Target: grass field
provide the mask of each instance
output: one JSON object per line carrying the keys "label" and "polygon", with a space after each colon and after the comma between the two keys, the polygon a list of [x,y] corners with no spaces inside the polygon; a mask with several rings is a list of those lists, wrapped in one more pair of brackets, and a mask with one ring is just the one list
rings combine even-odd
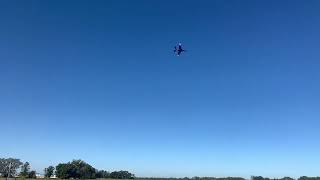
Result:
{"label": "grass field", "polygon": [[[43,178],[32,179],[26,178],[16,178],[16,180],[62,180],[58,178],[53,179]],[[102,178],[98,178],[94,180],[120,180],[118,179],[113,179],[109,178],[111,179],[107,178],[109,179]],[[0,178],[0,180],[6,180],[6,178]],[[131,179],[120,179],[123,180],[133,180]],[[134,180],[139,180],[139,178],[135,178]],[[84,180],[86,179],[81,179]],[[90,180],[92,180],[91,178]]]}

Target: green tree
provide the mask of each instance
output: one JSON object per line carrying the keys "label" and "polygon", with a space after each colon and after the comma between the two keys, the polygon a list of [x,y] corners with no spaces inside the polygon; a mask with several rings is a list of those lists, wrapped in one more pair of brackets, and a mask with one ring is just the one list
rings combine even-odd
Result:
{"label": "green tree", "polygon": [[97,171],[96,174],[96,178],[110,178],[110,173],[109,172],[104,170],[99,170],[101,171]]}
{"label": "green tree", "polygon": [[200,180],[200,177],[196,176],[191,178],[193,179],[191,180]]}
{"label": "green tree", "polygon": [[66,179],[72,178],[76,179],[80,178],[81,179],[91,179],[96,178],[96,169],[87,163],[81,160],[74,160],[71,162],[65,163],[61,163],[56,166],[56,174],[59,178]]}
{"label": "green tree", "polygon": [[110,172],[110,177],[116,179],[134,179],[135,177],[135,175],[130,173],[131,172],[125,171],[115,171],[111,173]]}
{"label": "green tree", "polygon": [[320,180],[320,177],[314,177],[301,176],[301,177],[297,179],[299,180]]}
{"label": "green tree", "polygon": [[23,164],[19,159],[11,158],[0,158],[0,174],[4,177],[11,177],[15,175],[18,168]]}
{"label": "green tree", "polygon": [[50,178],[53,174],[54,176],[54,172],[55,168],[52,166],[47,167],[49,168],[45,168],[44,173],[45,171],[45,177]]}
{"label": "green tree", "polygon": [[62,179],[68,179],[74,176],[73,168],[70,163],[61,163],[57,165],[55,169],[56,169],[56,176]]}
{"label": "green tree", "polygon": [[293,178],[289,177],[284,177],[279,180],[295,180]]}
{"label": "green tree", "polygon": [[30,165],[29,162],[25,162],[21,167],[21,169],[20,176],[25,177],[27,177],[29,173],[30,169]]}
{"label": "green tree", "polygon": [[28,174],[28,178],[30,178],[35,179],[36,177],[36,171],[32,170],[34,171],[30,171]]}
{"label": "green tree", "polygon": [[269,180],[269,178],[265,178],[261,176],[251,176],[251,180]]}

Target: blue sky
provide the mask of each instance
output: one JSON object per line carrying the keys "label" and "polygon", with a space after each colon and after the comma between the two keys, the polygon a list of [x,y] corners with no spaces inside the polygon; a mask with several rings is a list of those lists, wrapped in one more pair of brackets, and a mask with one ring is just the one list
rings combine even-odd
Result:
{"label": "blue sky", "polygon": [[[80,158],[100,169],[114,170],[125,169],[133,172],[138,176],[243,176],[258,175],[274,177],[283,176],[318,175],[320,144],[319,140],[320,98],[320,45],[320,2],[315,0],[305,1],[272,0],[254,1],[219,0],[213,1],[124,1],[61,1],[13,1],[5,0],[0,2],[0,87],[1,157],[15,157],[31,163],[33,169],[41,171],[47,166]],[[172,54],[173,45],[181,41],[188,51],[179,58]]]}

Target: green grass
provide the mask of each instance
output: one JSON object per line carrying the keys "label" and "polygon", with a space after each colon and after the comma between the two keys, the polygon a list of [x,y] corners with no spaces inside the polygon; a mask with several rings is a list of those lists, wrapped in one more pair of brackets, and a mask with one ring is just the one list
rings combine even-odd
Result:
{"label": "green grass", "polygon": [[[58,178],[55,179],[41,178],[36,179],[22,178],[16,178],[16,180],[63,180]],[[96,179],[92,179],[95,180],[120,180],[118,179],[113,179],[109,178],[111,179],[107,178],[109,179],[103,178],[98,178]],[[6,180],[6,178],[0,178],[0,180]],[[120,179],[123,180],[133,180],[131,179]],[[139,180],[139,178],[135,178],[137,179],[133,179],[135,180]],[[80,179],[83,180],[87,180],[85,179]],[[92,180],[91,178],[90,180]]]}

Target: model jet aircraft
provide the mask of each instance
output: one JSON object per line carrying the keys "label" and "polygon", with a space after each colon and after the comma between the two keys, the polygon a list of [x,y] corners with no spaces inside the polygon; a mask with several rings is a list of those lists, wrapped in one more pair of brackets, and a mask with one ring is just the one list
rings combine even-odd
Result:
{"label": "model jet aircraft", "polygon": [[180,56],[181,53],[187,51],[183,49],[182,50],[182,45],[183,44],[179,43],[177,48],[177,46],[174,47],[174,53],[178,56]]}

